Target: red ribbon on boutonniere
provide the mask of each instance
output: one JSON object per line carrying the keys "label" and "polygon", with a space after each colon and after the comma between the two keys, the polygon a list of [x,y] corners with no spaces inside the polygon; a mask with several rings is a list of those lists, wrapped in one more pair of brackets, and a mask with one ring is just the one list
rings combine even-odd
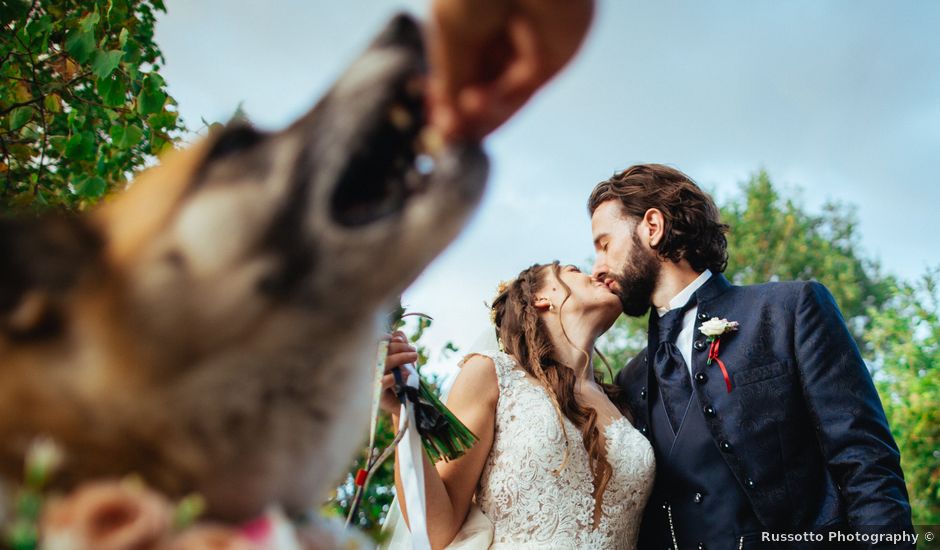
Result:
{"label": "red ribbon on boutonniere", "polygon": [[710,345],[706,365],[710,366],[713,360],[719,365],[727,388],[727,392],[730,393],[732,388],[729,374],[725,365],[719,357],[720,343],[721,336],[729,332],[737,331],[740,323],[717,317],[713,318],[705,322],[700,326],[699,331],[707,337],[707,340]]}

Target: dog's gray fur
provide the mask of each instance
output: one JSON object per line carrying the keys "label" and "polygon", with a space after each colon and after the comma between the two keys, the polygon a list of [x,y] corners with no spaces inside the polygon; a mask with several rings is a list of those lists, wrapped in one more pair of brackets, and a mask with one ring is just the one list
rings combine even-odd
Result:
{"label": "dog's gray fur", "polygon": [[[0,279],[0,467],[9,478],[20,476],[24,451],[36,435],[50,435],[64,447],[68,459],[58,482],[67,487],[90,478],[135,473],[172,496],[198,491],[207,498],[211,515],[228,519],[247,519],[275,502],[295,511],[320,504],[365,440],[371,381],[382,317],[390,304],[459,232],[481,196],[488,163],[476,145],[449,145],[437,153],[429,176],[415,170],[407,153],[395,170],[388,150],[408,151],[422,124],[421,98],[414,95],[424,59],[419,30],[412,20],[398,16],[310,113],[282,132],[266,134],[235,124],[143,175],[126,194],[85,220],[2,221],[0,251],[10,261]],[[409,103],[408,116],[388,125],[391,104]]]}

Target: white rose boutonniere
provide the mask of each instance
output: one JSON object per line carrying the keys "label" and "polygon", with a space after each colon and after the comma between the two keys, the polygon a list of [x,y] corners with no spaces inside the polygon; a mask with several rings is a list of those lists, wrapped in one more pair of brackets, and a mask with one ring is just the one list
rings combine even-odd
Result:
{"label": "white rose boutonniere", "polygon": [[728,320],[723,318],[714,317],[705,322],[699,327],[699,331],[706,336],[710,347],[706,365],[710,366],[714,360],[720,366],[726,384],[727,390],[730,394],[731,388],[731,382],[725,365],[718,356],[721,336],[727,333],[737,331],[739,326],[738,322]]}
{"label": "white rose boutonniere", "polygon": [[699,330],[711,340],[721,336],[727,332],[735,331],[739,328],[739,323],[715,317],[703,323],[702,324]]}

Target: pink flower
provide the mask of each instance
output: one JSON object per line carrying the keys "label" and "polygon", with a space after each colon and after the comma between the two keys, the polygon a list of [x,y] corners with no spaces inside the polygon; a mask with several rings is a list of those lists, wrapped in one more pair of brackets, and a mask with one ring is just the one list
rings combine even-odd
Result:
{"label": "pink flower", "polygon": [[106,481],[84,484],[67,496],[49,501],[43,511],[40,527],[45,548],[113,550],[134,550],[152,547],[167,534],[171,523],[171,505],[165,498],[141,485],[125,482]]}

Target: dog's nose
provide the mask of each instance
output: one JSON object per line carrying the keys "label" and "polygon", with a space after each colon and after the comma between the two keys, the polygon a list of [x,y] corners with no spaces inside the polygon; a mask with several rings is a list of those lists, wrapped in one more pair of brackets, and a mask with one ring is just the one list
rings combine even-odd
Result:
{"label": "dog's nose", "polygon": [[394,17],[386,26],[376,39],[374,43],[374,47],[403,47],[408,48],[423,54],[424,48],[421,28],[418,22],[412,17],[404,13],[400,13]]}

